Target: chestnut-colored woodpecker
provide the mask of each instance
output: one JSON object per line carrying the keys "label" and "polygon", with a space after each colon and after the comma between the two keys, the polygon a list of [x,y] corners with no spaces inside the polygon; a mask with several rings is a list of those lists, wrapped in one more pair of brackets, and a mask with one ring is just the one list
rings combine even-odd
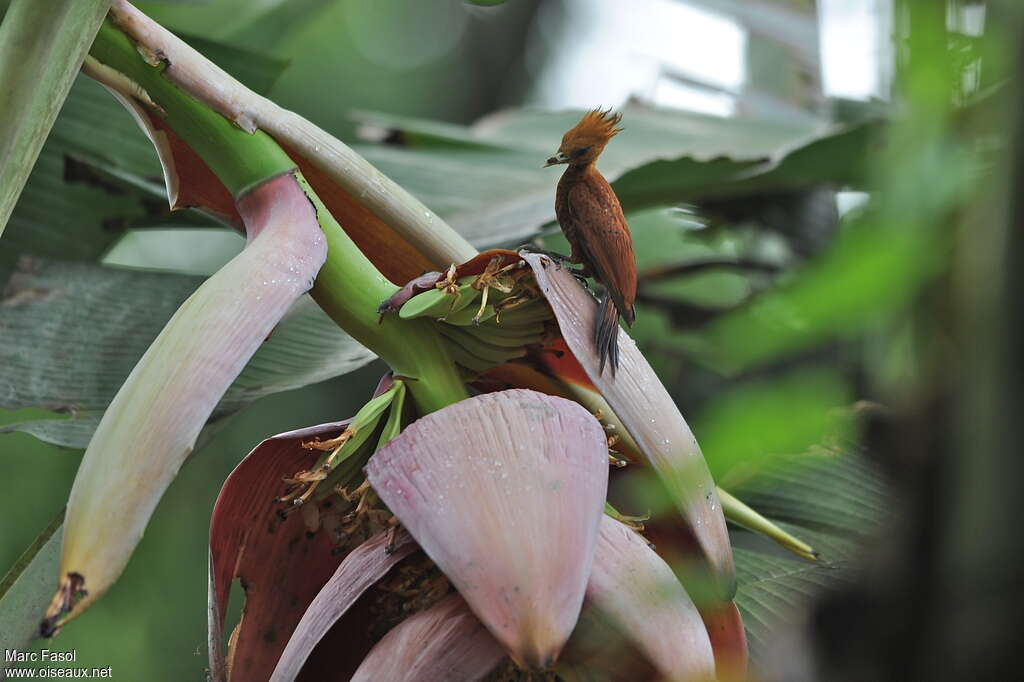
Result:
{"label": "chestnut-colored woodpecker", "polygon": [[635,320],[634,305],[637,288],[637,270],[630,232],[619,201],[609,183],[595,167],[596,160],[610,139],[620,131],[621,115],[597,109],[586,113],[576,126],[564,134],[559,150],[545,165],[568,164],[557,186],[555,205],[558,222],[572,249],[570,261],[583,266],[582,275],[594,278],[604,286],[594,337],[600,358],[600,372],[609,363],[614,374],[618,366],[618,318],[620,314],[630,327]]}

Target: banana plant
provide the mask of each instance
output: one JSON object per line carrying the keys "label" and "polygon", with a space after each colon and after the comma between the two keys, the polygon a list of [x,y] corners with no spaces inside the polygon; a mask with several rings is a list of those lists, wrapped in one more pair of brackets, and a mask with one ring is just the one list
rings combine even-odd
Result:
{"label": "banana plant", "polygon": [[[386,679],[396,665],[434,677],[479,678],[506,664],[583,680],[600,668],[612,679],[631,679],[638,669],[676,680],[742,676],[746,658],[743,630],[732,602],[736,585],[725,511],[812,558],[814,551],[717,489],[690,428],[634,343],[620,330],[621,372],[603,377],[590,338],[597,302],[573,275],[542,254],[500,250],[480,254],[438,217],[337,139],[247,89],[124,0],[115,0],[82,67],[127,106],[152,141],[162,163],[171,206],[196,206],[245,231],[248,246],[185,303],[139,362],[108,409],[86,452],[69,501],[57,589],[41,630],[50,636],[103,594],[122,572],[157,503],[186,458],[221,395],[294,301],[306,290],[347,333],[378,355],[392,370],[373,398],[351,420],[276,436],[260,444],[227,480],[213,515],[210,566],[210,661],[214,679],[289,679],[322,666],[350,667],[354,679]],[[669,566],[639,535],[642,524],[605,506],[609,471],[631,461],[654,471],[676,510],[680,541],[688,547],[686,566]],[[222,630],[230,580],[236,576],[246,585],[246,611],[223,656]],[[321,661],[339,624],[376,609],[336,661]],[[621,648],[621,661],[599,663]]]}

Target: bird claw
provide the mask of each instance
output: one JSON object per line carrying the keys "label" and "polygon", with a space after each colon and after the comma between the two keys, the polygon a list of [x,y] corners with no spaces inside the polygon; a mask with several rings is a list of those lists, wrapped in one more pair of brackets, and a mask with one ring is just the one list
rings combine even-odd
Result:
{"label": "bird claw", "polygon": [[531,243],[527,243],[516,248],[516,251],[547,256],[560,267],[567,263],[573,263],[570,257],[564,255],[559,253],[541,248]]}

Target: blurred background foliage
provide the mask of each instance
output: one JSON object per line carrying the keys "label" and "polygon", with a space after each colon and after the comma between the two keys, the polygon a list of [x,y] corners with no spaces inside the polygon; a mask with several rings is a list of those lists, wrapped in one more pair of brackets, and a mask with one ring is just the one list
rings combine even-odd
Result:
{"label": "blurred background foliage", "polygon": [[[247,84],[347,141],[481,248],[533,241],[557,252],[569,250],[552,219],[555,172],[539,168],[584,107],[621,107],[626,127],[599,163],[623,201],[634,236],[641,275],[638,322],[631,332],[689,419],[720,485],[820,551],[819,563],[795,559],[750,532],[733,528],[743,611],[755,664],[799,679],[807,654],[794,655],[791,626],[806,622],[809,599],[827,585],[856,584],[867,537],[911,511],[916,498],[889,495],[880,470],[906,485],[913,445],[901,450],[875,434],[922,415],[952,385],[947,373],[959,338],[952,332],[957,244],[969,216],[998,216],[1011,110],[1006,83],[1013,71],[1018,12],[1013,2],[846,0],[511,0],[501,3],[448,0],[184,0],[138,4]],[[147,140],[102,87],[78,78],[2,239],[0,272],[7,283],[0,309],[0,456],[7,483],[0,498],[0,567],[11,566],[63,507],[82,450],[104,406],[160,327],[189,292],[241,248],[244,239],[195,211],[168,212],[158,164]],[[206,541],[212,503],[228,471],[261,439],[277,432],[352,415],[384,370],[309,305],[288,317],[222,402],[196,453],[166,495],[124,576],[103,600],[60,635],[59,647],[78,649],[80,665],[112,666],[117,679],[198,679],[205,665]],[[641,513],[654,503],[623,480],[622,510]],[[32,567],[50,580],[53,557],[42,551]],[[0,604],[10,614],[19,594],[11,589]],[[25,635],[0,628],[6,646]]]}

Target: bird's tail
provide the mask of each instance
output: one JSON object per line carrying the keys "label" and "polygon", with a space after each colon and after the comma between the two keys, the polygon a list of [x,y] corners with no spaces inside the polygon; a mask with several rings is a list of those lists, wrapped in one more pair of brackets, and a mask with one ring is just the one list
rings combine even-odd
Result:
{"label": "bird's tail", "polygon": [[600,360],[600,366],[599,373],[603,373],[606,363],[610,361],[613,377],[617,370],[619,362],[618,335],[619,328],[617,308],[607,290],[601,298],[597,323],[595,327],[595,342]]}

